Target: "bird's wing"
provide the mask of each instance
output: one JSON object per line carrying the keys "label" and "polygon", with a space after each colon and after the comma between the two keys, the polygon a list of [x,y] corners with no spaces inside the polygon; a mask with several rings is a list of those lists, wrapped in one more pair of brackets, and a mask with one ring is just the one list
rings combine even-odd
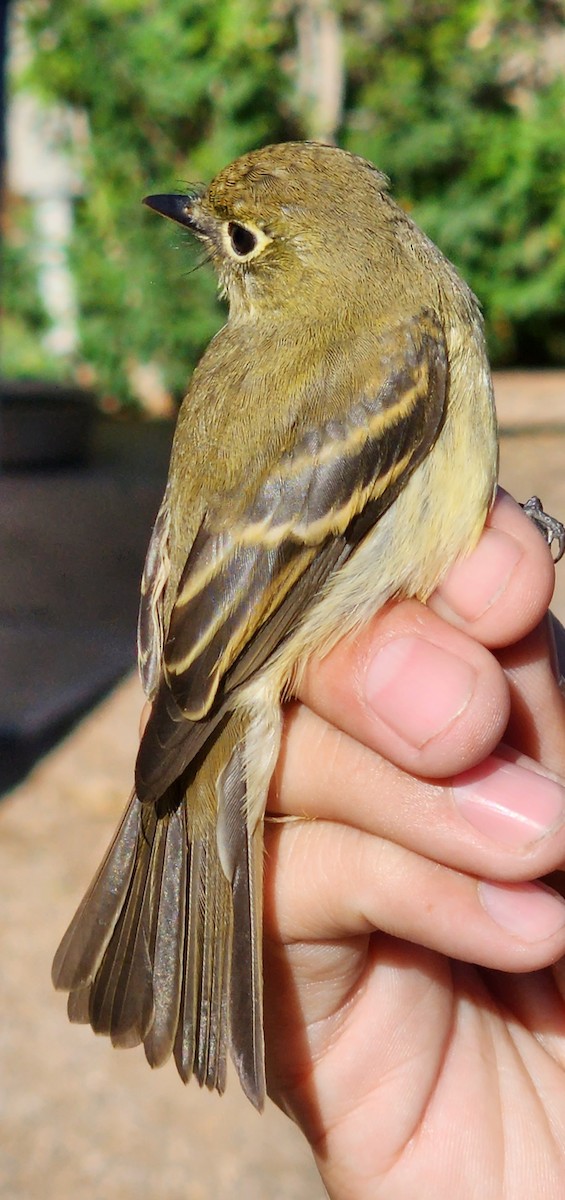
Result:
{"label": "bird's wing", "polygon": [[190,762],[225,712],[230,693],[257,671],[277,644],[294,628],[332,570],[345,559],[390,504],[435,441],[443,420],[447,385],[447,358],[443,330],[436,316],[427,310],[400,328],[394,344],[398,349],[383,356],[341,420],[332,419],[306,431],[293,447],[273,464],[244,513],[230,518],[229,497],[206,516],[192,546],[179,585],[164,649],[164,674],[140,750],[136,776],[139,799],[153,799]]}
{"label": "bird's wing", "polygon": [[138,621],[138,661],[140,677],[146,696],[152,700],[156,694],[160,682],[164,642],[163,609],[163,597],[170,570],[168,542],[170,520],[169,501],[169,488],[167,487],[155,521],[147,552],[141,586],[141,596]]}

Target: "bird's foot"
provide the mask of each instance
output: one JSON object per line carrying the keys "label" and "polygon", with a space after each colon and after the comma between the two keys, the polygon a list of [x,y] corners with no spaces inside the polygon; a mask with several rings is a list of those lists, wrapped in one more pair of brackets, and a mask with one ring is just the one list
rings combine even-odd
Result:
{"label": "bird's foot", "polygon": [[553,554],[554,562],[558,562],[565,552],[565,525],[555,518],[544,512],[542,504],[538,497],[534,496],[520,506],[526,514],[534,523],[544,537],[550,549],[555,542],[557,546],[557,552]]}

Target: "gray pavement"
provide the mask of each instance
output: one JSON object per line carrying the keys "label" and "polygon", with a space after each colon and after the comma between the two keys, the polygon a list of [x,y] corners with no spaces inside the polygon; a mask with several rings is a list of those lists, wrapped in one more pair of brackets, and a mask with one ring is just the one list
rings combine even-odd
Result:
{"label": "gray pavement", "polygon": [[[117,1052],[87,1029],[67,1025],[64,998],[52,991],[48,974],[55,946],[106,845],[128,793],[136,747],[141,692],[135,679],[130,677],[37,766],[21,786],[7,796],[0,807],[0,871],[3,917],[0,927],[0,1193],[7,1200],[147,1200],[321,1200],[324,1191],[299,1133],[272,1105],[260,1119],[245,1100],[233,1078],[223,1099],[181,1085],[171,1065],[151,1074],[140,1051]],[[505,428],[513,431],[502,437],[501,482],[522,500],[538,492],[548,511],[565,516],[565,373],[551,378],[556,398],[550,422],[542,418],[542,382],[520,374],[506,380],[501,406]],[[140,500],[139,473],[120,458],[118,476],[106,473],[105,555],[97,559],[94,575],[100,607],[91,617],[131,638],[123,596],[133,596],[132,572],[135,565],[135,603],[137,594],[138,548],[126,568],[117,551],[134,519],[142,526],[144,547],[154,500]],[[83,512],[84,544],[90,550],[98,536],[87,523],[87,508],[73,503],[66,519]],[[565,563],[558,569],[557,612],[565,620]],[[74,640],[88,624],[74,623],[66,654],[72,658],[82,653]],[[53,582],[43,579],[47,594],[55,598],[61,573],[55,569]],[[24,595],[13,594],[14,607],[36,595],[31,579]],[[49,572],[49,553],[41,557],[43,575]],[[162,480],[154,478],[151,486],[157,495]],[[123,487],[134,491],[125,505]],[[124,524],[115,508],[129,513]],[[44,678],[38,690],[44,693],[49,679]],[[33,660],[28,681],[33,692]],[[54,606],[52,624],[60,619]]]}

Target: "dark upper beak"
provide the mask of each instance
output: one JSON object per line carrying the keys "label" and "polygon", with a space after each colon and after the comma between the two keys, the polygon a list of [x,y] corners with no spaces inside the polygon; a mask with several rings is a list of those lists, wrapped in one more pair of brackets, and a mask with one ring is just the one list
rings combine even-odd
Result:
{"label": "dark upper beak", "polygon": [[167,194],[145,196],[143,203],[158,213],[177,222],[182,225],[192,229],[196,229],[196,223],[192,214],[193,197],[187,195]]}

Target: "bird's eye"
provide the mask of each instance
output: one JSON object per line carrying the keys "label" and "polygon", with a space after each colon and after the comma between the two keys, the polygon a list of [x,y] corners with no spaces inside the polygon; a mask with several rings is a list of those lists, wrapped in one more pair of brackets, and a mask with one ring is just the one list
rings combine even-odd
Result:
{"label": "bird's eye", "polygon": [[236,255],[243,258],[249,255],[255,248],[257,244],[257,237],[253,231],[241,224],[231,221],[228,225],[228,233],[232,248]]}

